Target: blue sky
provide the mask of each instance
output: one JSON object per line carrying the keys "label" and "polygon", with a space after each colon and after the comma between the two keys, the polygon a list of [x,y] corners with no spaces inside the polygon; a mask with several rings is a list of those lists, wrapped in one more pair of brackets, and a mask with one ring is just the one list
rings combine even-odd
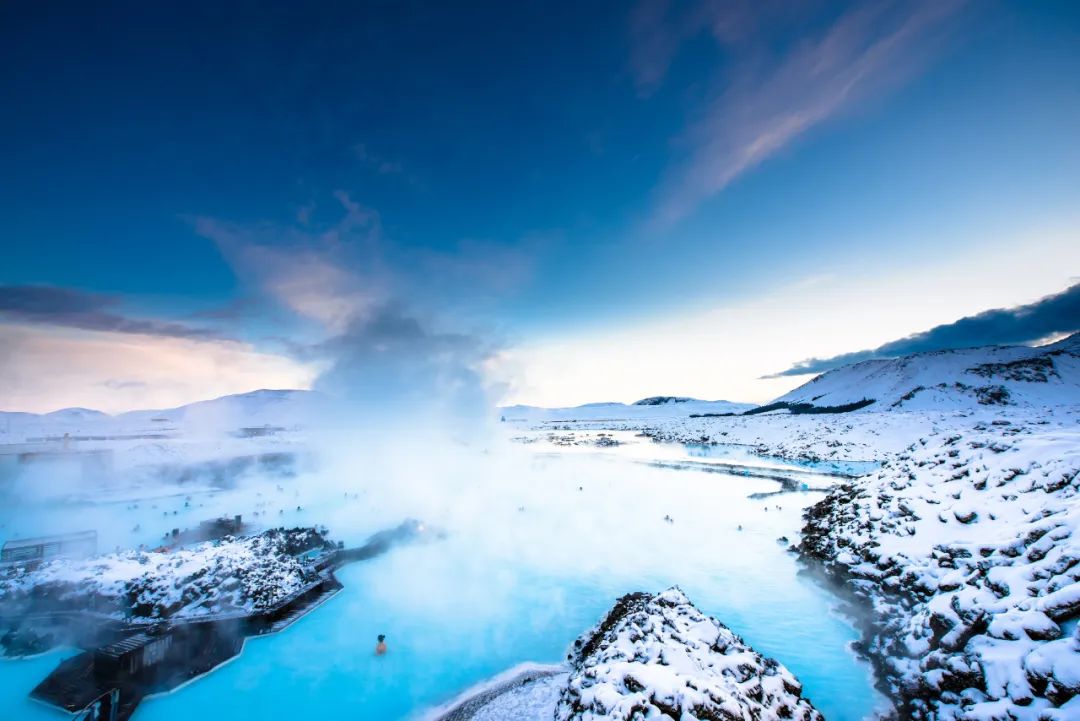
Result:
{"label": "blue sky", "polygon": [[[781,385],[760,385],[757,377],[808,358],[860,351],[983,310],[1028,303],[1073,284],[1080,199],[1080,13],[1074,3],[955,2],[515,3],[257,3],[6,3],[0,11],[0,155],[3,159],[0,283],[16,300],[0,305],[0,333],[8,348],[0,369],[9,391],[0,406],[39,409],[72,404],[155,405],[281,383],[311,385],[334,359],[321,352],[378,306],[404,307],[435,334],[462,333],[481,338],[507,400],[566,403],[667,392],[763,401]],[[759,323],[750,308],[801,287],[811,302],[792,301],[786,317],[795,328],[813,307],[838,331],[790,341],[788,350],[755,357],[761,373],[716,365],[665,378],[661,355],[648,375],[588,349],[602,333],[608,345],[647,353],[646,327],[727,311],[723,328],[701,319],[683,340],[664,334],[667,351],[723,355],[761,342],[736,330]],[[904,296],[900,275],[944,278],[928,291],[933,306],[889,322],[843,322],[853,277],[897,289],[864,309],[885,316]],[[60,385],[35,372],[44,357],[82,347],[95,347],[120,365],[66,363]],[[207,365],[197,375],[140,376],[149,352],[159,360],[197,357]],[[582,363],[570,381],[559,370],[560,354]],[[30,313],[24,287],[49,288],[62,298],[34,295]]]}

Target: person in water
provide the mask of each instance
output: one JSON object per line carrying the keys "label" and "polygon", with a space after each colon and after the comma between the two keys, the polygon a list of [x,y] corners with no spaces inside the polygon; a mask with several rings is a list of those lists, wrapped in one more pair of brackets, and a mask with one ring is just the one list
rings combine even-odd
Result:
{"label": "person in water", "polygon": [[385,654],[387,651],[387,646],[385,642],[385,635],[380,634],[377,638],[377,644],[375,648],[375,654],[380,656]]}

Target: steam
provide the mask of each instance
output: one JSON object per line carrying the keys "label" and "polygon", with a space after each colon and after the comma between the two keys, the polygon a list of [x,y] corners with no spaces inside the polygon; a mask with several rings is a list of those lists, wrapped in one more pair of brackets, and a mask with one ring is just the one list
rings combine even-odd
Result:
{"label": "steam", "polygon": [[482,375],[482,367],[496,352],[498,345],[467,333],[434,331],[397,303],[386,303],[352,319],[344,333],[325,342],[320,349],[332,358],[331,367],[316,380],[315,389],[343,402],[352,414],[368,419],[378,416],[384,421],[405,416],[414,426],[428,425],[432,419],[456,422],[467,421],[484,422],[492,411],[492,389]]}

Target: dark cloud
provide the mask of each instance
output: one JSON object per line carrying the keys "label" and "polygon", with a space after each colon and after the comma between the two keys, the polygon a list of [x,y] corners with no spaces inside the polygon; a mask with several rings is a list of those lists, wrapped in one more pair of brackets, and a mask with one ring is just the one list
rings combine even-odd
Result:
{"label": "dark cloud", "polygon": [[8,285],[0,287],[0,319],[17,322],[53,325],[89,330],[198,339],[221,339],[220,335],[212,330],[159,320],[130,318],[113,311],[119,303],[119,297],[54,286]]}
{"label": "dark cloud", "polygon": [[1033,303],[1008,309],[993,309],[901,339],[887,343],[875,349],[848,353],[825,359],[814,358],[798,362],[788,369],[764,378],[772,378],[820,373],[846,364],[877,358],[891,358],[920,352],[1001,344],[1019,344],[1032,342],[1059,333],[1070,333],[1080,330],[1080,282],[1059,293],[1045,297]]}

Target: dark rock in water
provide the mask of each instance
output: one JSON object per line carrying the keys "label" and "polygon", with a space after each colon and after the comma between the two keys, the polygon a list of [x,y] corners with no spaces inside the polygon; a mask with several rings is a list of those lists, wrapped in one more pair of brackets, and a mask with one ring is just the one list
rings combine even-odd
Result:
{"label": "dark rock in water", "polygon": [[569,653],[570,675],[553,718],[557,721],[634,721],[647,718],[698,719],[705,721],[730,721],[734,719],[786,719],[792,721],[822,721],[822,716],[801,694],[802,687],[792,673],[775,661],[761,656],[724,625],[700,612],[677,587],[658,594],[633,593],[622,597],[600,624],[577,640]]}

